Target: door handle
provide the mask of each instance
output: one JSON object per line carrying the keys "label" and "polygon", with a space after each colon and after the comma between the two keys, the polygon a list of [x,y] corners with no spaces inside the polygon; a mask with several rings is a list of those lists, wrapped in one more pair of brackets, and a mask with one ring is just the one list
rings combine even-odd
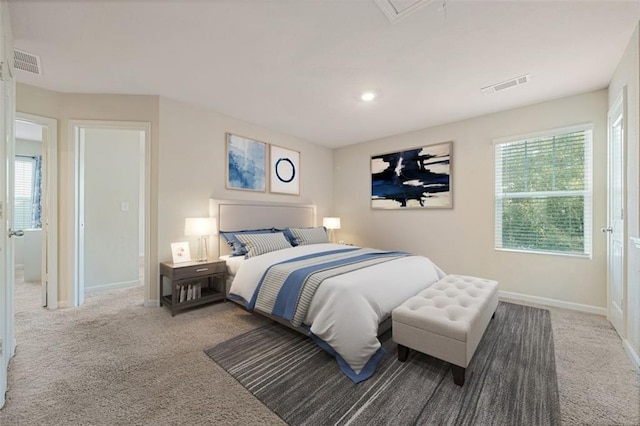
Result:
{"label": "door handle", "polygon": [[23,237],[24,235],[24,231],[22,230],[13,230],[11,227],[8,232],[8,237],[10,238],[15,236],[16,237]]}
{"label": "door handle", "polygon": [[605,233],[609,232],[607,233],[611,233],[613,232],[613,228],[611,227],[607,227],[605,228],[601,228],[601,232]]}

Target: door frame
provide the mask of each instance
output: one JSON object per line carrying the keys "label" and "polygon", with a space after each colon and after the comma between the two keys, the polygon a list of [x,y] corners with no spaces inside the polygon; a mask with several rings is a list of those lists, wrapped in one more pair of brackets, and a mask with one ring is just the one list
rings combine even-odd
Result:
{"label": "door frame", "polygon": [[46,182],[42,197],[43,225],[43,235],[42,285],[46,287],[47,302],[46,307],[52,309],[58,309],[58,220],[57,216],[58,196],[57,192],[58,180],[57,153],[57,119],[20,112],[16,112],[15,120],[25,121],[39,125],[47,130],[47,138],[43,138],[42,145],[45,160],[44,164],[46,173],[42,176]]}
{"label": "door frame", "polygon": [[150,260],[151,246],[150,242],[151,230],[151,122],[125,121],[91,120],[69,120],[69,142],[73,150],[72,154],[74,166],[73,173],[73,188],[74,196],[73,225],[70,229],[71,238],[73,249],[72,263],[73,279],[72,306],[77,307],[84,303],[84,289],[82,283],[82,276],[83,266],[81,260],[82,231],[80,226],[81,210],[81,189],[80,184],[84,166],[80,149],[80,133],[82,129],[99,129],[132,130],[143,131],[145,135],[144,148],[144,226],[142,230],[144,243],[144,299],[145,305],[150,299]]}
{"label": "door frame", "polygon": [[[16,343],[15,334],[15,305],[14,301],[15,285],[15,267],[14,244],[10,237],[9,230],[13,224],[13,186],[15,162],[10,160],[15,159],[15,140],[14,136],[15,122],[15,83],[10,66],[4,61],[0,66],[0,135],[3,139],[0,143],[0,158],[5,166],[0,166],[0,191],[4,194],[0,196],[0,218],[3,223],[0,230],[0,281],[0,364],[0,408],[4,405],[7,388],[8,368],[10,360],[15,354]],[[6,45],[6,34],[0,30],[0,58],[5,58]],[[4,13],[4,9],[0,6],[0,11]]]}
{"label": "door frame", "polygon": [[[607,201],[607,228],[611,227],[612,223],[612,218],[610,197],[610,193],[612,186],[612,173],[611,169],[612,157],[611,141],[612,137],[611,132],[612,121],[620,115],[622,115],[622,129],[623,135],[621,144],[622,164],[622,188],[626,188],[627,168],[627,142],[628,128],[627,105],[627,87],[624,86],[609,109],[607,116]],[[626,340],[627,318],[628,311],[627,306],[627,254],[628,250],[627,241],[627,221],[626,217],[627,207],[627,200],[626,193],[622,190],[622,207],[623,211],[622,228],[622,272],[621,276],[622,296],[621,310],[622,310],[620,329],[614,325],[614,329],[619,333],[622,340]],[[613,325],[612,316],[612,296],[611,292],[612,280],[611,249],[611,242],[612,236],[611,232],[607,232],[607,309],[607,318]],[[621,114],[617,113],[621,110]]]}

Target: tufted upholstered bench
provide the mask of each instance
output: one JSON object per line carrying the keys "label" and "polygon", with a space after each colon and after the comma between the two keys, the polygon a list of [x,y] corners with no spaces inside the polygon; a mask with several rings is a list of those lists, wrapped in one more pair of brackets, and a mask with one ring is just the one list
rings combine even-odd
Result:
{"label": "tufted upholstered bench", "polygon": [[392,329],[393,339],[398,345],[398,360],[404,362],[408,358],[410,348],[451,363],[453,376],[455,384],[462,386],[465,380],[465,371],[491,319],[494,315],[498,304],[498,282],[469,276],[448,275],[392,311]]}

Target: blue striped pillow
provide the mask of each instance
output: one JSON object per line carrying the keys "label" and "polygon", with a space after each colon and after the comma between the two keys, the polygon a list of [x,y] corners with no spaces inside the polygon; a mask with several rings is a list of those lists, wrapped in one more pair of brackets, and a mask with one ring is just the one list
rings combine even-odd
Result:
{"label": "blue striped pillow", "polygon": [[247,250],[243,243],[239,239],[238,241],[237,235],[250,233],[251,234],[266,234],[274,232],[274,228],[269,228],[267,229],[241,230],[242,231],[220,231],[220,234],[225,240],[230,247],[232,251],[230,256],[244,256],[247,254]]}
{"label": "blue striped pillow", "polygon": [[297,246],[298,244],[294,235],[291,233],[290,228],[278,229],[280,228],[274,228],[274,232],[283,232],[285,236],[292,246]]}
{"label": "blue striped pillow", "polygon": [[329,242],[325,227],[316,227],[314,228],[287,228],[295,238],[297,245],[306,245],[323,243],[327,243]]}
{"label": "blue striped pillow", "polygon": [[246,258],[258,256],[270,252],[292,247],[288,240],[286,238],[283,233],[260,234],[237,234],[236,237],[243,243],[247,250]]}

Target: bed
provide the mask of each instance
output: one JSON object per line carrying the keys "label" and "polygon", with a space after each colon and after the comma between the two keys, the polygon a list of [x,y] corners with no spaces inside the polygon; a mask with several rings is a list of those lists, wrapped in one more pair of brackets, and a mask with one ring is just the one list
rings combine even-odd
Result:
{"label": "bed", "polygon": [[[230,281],[228,285],[229,299],[252,311],[266,316],[308,335],[321,347],[335,357],[341,369],[353,382],[358,383],[372,376],[384,352],[378,339],[379,325],[389,318],[393,309],[443,277],[444,273],[427,258],[406,253],[377,250],[319,241],[294,247],[285,246],[246,258],[242,256],[223,257],[228,263]],[[273,235],[284,229],[309,228],[315,225],[315,206],[309,205],[244,202],[211,200],[211,214],[217,216],[221,231],[271,229]],[[264,240],[279,240],[281,235],[271,237],[267,231],[261,238],[250,232],[242,238],[249,239],[248,247],[253,247],[251,239]],[[230,256],[223,240],[219,245],[221,256]]]}

